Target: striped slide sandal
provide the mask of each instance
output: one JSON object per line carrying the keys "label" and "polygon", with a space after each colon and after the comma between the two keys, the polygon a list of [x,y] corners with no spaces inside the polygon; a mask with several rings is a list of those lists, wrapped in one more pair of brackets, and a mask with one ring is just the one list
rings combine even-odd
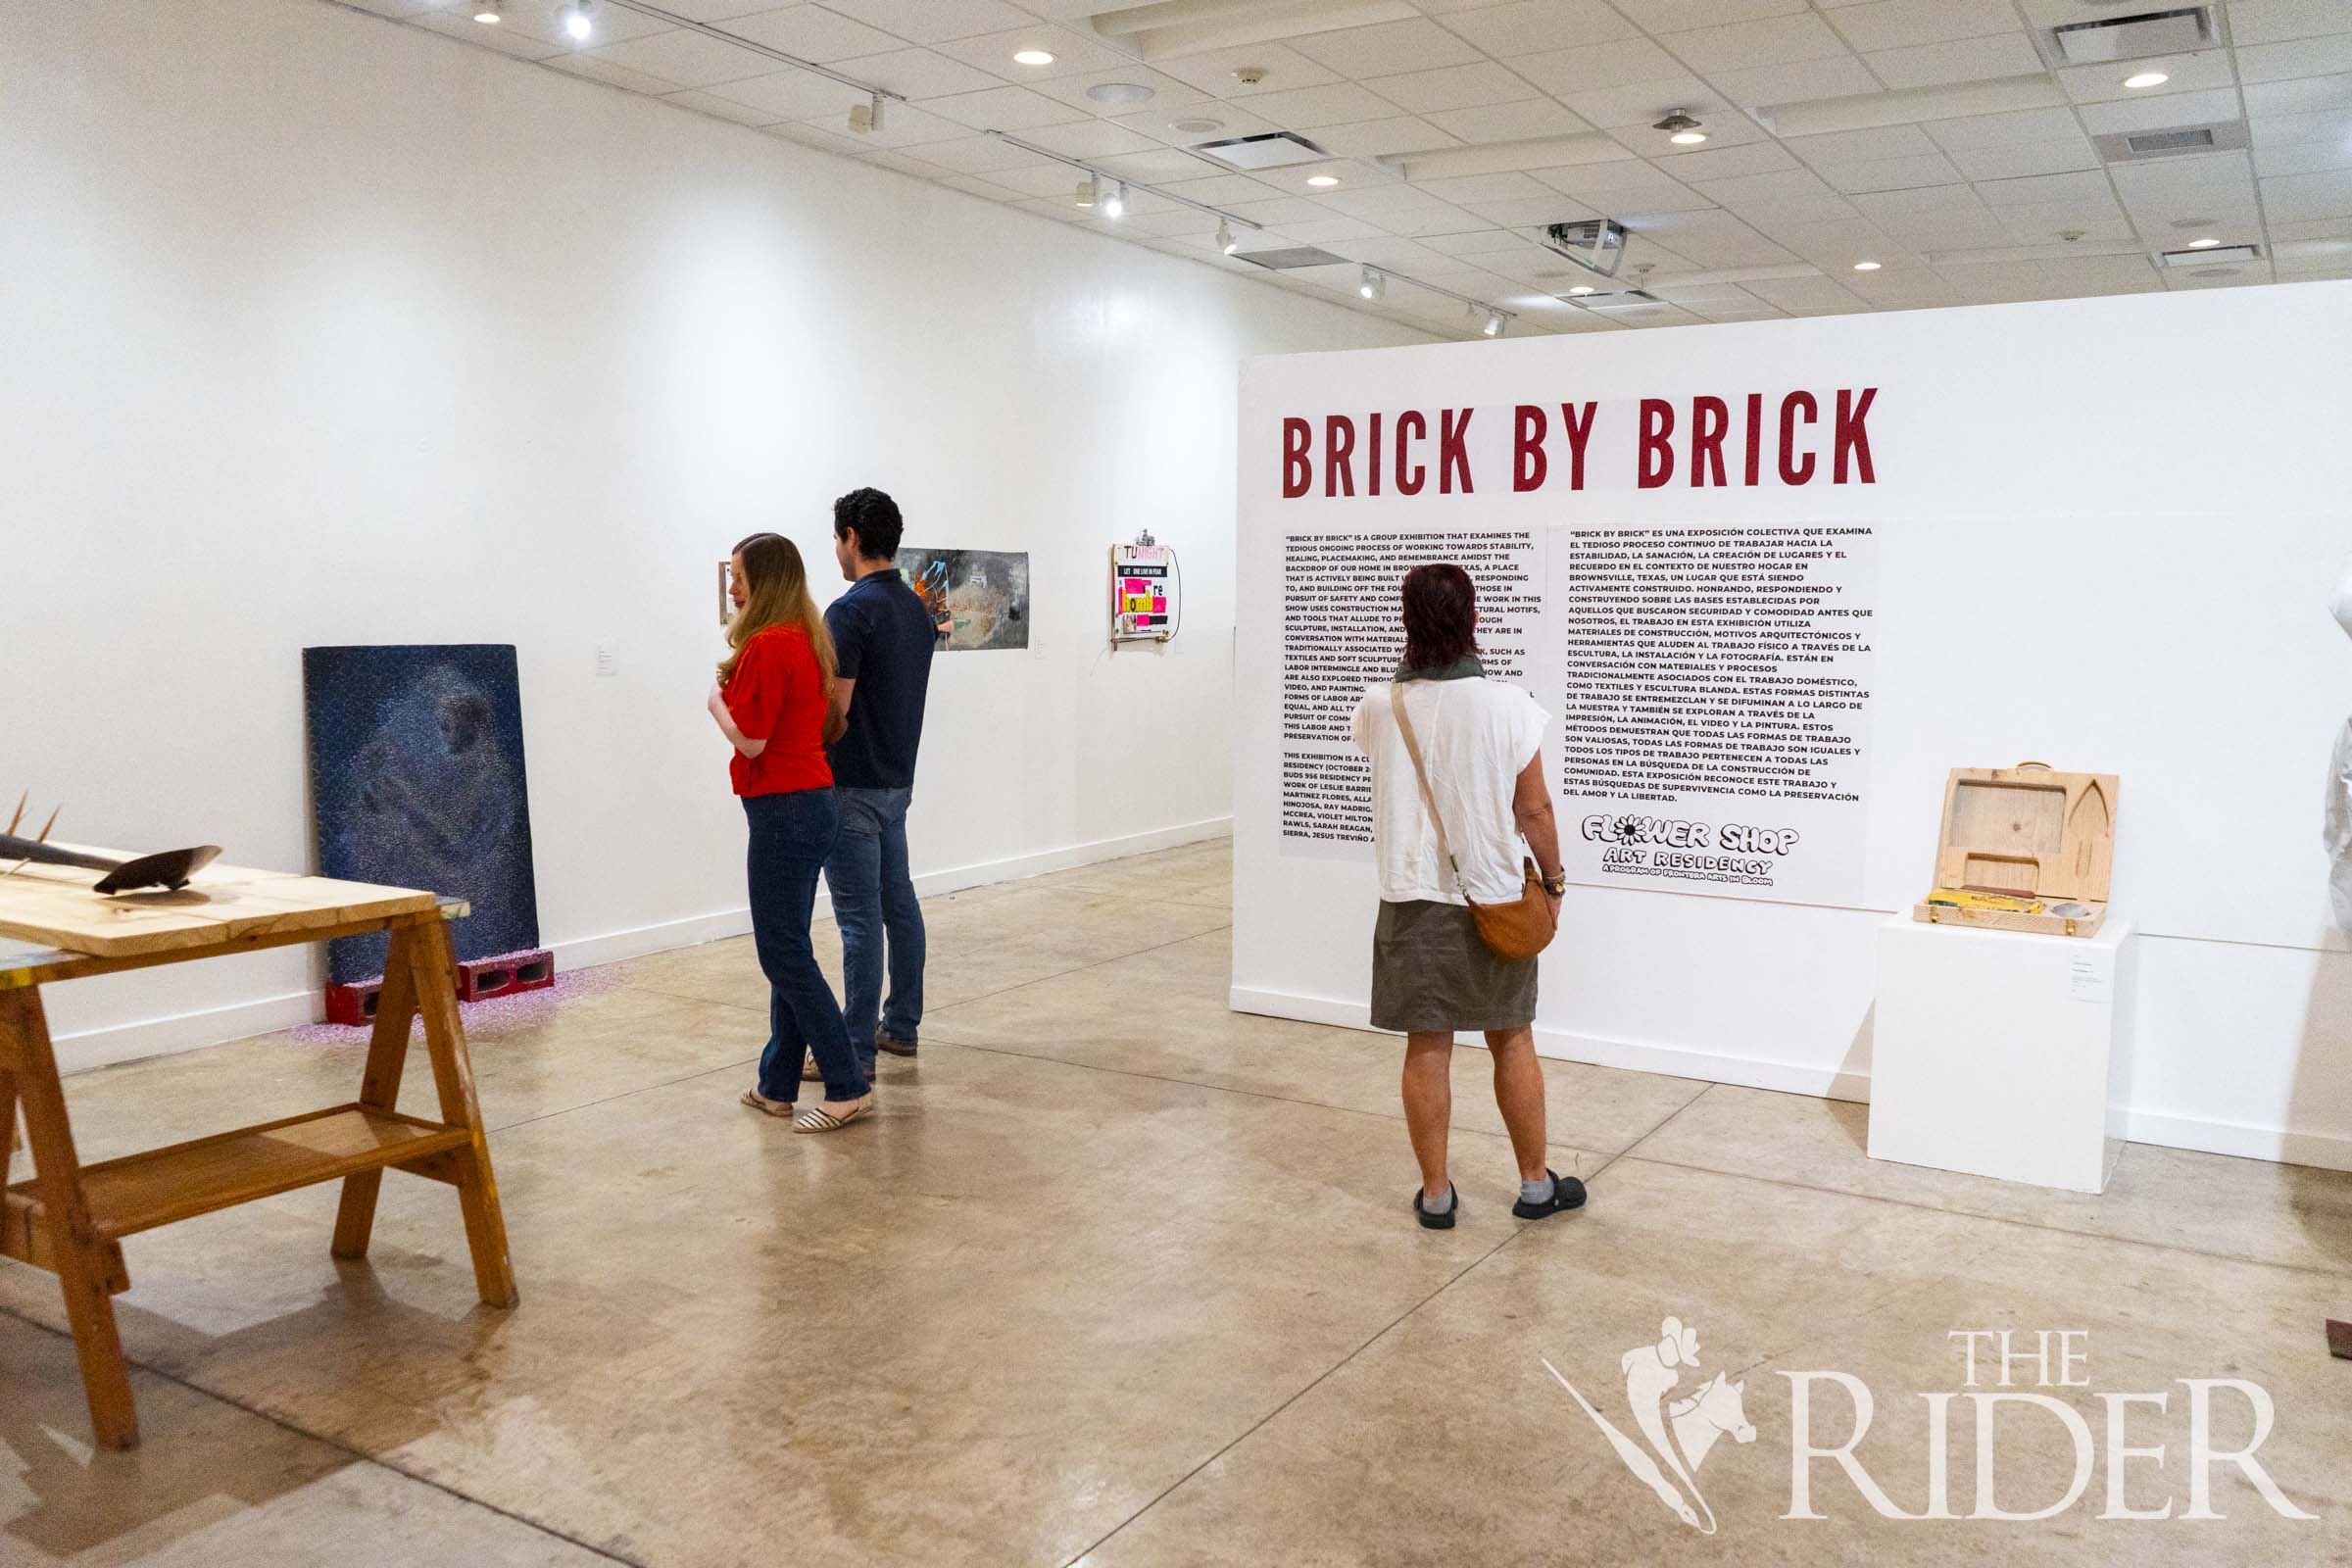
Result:
{"label": "striped slide sandal", "polygon": [[842,1114],[836,1115],[820,1105],[801,1110],[792,1122],[795,1133],[812,1134],[835,1131],[864,1117],[872,1110],[873,1102],[870,1096]]}

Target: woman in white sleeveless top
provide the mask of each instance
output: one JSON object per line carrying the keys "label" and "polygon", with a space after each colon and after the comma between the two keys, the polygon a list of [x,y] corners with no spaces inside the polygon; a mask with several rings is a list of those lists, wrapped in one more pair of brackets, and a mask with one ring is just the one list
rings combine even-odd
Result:
{"label": "woman in white sleeveless top", "polygon": [[[1537,860],[1555,913],[1564,888],[1553,810],[1540,749],[1546,716],[1526,692],[1486,678],[1475,649],[1475,589],[1459,565],[1432,564],[1406,574],[1401,600],[1407,648],[1395,684],[1373,687],[1354,712],[1353,739],[1372,761],[1375,844],[1382,901],[1374,938],[1371,1023],[1408,1035],[1401,1095],[1423,1184],[1412,1204],[1424,1227],[1451,1228],[1461,1209],[1446,1169],[1451,1052],[1456,1031],[1483,1031],[1493,1059],[1496,1100],[1509,1132],[1522,1186],[1514,1215],[1534,1219],[1583,1204],[1583,1184],[1544,1167],[1545,1110],[1541,1070],[1533,1047],[1538,961],[1499,959],[1479,935],[1467,902],[1510,903],[1522,893],[1522,839]],[[1395,710],[1404,706],[1452,854],[1446,860]]]}

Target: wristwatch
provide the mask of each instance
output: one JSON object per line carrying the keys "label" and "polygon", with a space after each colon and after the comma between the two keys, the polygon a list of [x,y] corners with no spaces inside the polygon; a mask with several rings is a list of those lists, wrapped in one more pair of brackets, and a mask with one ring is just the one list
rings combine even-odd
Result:
{"label": "wristwatch", "polygon": [[1555,898],[1564,897],[1568,882],[1564,871],[1543,879],[1543,886],[1546,894]]}

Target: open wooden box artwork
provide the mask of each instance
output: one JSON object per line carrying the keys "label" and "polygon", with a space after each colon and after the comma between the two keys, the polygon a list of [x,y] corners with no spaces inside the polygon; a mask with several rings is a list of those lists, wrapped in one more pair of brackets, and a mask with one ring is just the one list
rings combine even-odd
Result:
{"label": "open wooden box artwork", "polygon": [[2031,760],[2006,769],[1953,769],[1947,782],[1933,891],[1913,910],[1917,921],[2088,938],[2098,931],[2106,915],[2111,877],[2118,777],[2107,774],[2060,772]]}

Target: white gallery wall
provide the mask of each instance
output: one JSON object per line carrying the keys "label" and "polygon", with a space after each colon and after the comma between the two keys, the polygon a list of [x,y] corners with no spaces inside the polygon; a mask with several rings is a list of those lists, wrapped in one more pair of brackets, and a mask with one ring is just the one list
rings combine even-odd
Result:
{"label": "white gallery wall", "polygon": [[[65,806],[59,836],[140,847],[215,841],[238,863],[309,866],[300,649],[325,643],[512,642],[518,650],[543,935],[570,966],[744,929],[740,817],[703,700],[719,652],[714,563],[746,532],[783,530],[829,575],[829,500],[863,483],[899,497],[910,544],[1030,551],[1034,648],[939,660],[912,829],[917,870],[942,887],[1220,832],[1228,815],[1236,365],[1246,354],[1413,341],[1371,319],[316,0],[0,0],[0,787]],[[50,1005],[71,1065],[245,1034],[312,1016],[315,957],[301,949],[55,988]],[[1165,650],[1105,651],[1106,547],[1148,526],[1180,551],[1188,595],[1182,638]]]}
{"label": "white gallery wall", "polygon": [[[1244,369],[1234,1004],[1249,1010],[1363,1025],[1376,889],[1369,854],[1285,840],[1279,825],[1285,534],[1548,528],[1560,524],[1873,524],[1878,529],[1876,665],[1861,863],[1853,897],[1828,905],[1576,885],[1542,974],[1539,1048],[1558,1055],[1790,1091],[1867,1098],[1877,924],[1929,890],[1945,771],[2041,759],[2060,768],[2120,774],[2113,907],[2144,933],[2130,1135],[2144,1141],[2352,1168],[2352,950],[2329,922],[2321,817],[2329,746],[2352,709],[2352,648],[2328,612],[2352,553],[2352,284],[2314,284],[1275,358]],[[1329,416],[1427,410],[1476,408],[1467,453],[1477,492],[1441,495],[1435,473],[1420,495],[1324,495],[1320,434]],[[1673,401],[1687,434],[1698,395],[1722,396],[1734,411],[1729,488],[1690,488],[1688,442],[1671,484],[1637,487],[1635,411],[1642,398]],[[1739,482],[1741,399],[1764,392],[1769,443],[1782,394],[1822,393],[1820,482],[1783,486],[1769,448],[1755,489]],[[1567,490],[1555,433],[1550,485],[1513,492],[1513,407],[1597,400],[1584,491]],[[1878,390],[1867,419],[1876,482],[1827,482],[1837,388]],[[1305,418],[1319,437],[1313,487],[1284,499],[1284,418]],[[1544,755],[1558,780],[1557,712]]]}

